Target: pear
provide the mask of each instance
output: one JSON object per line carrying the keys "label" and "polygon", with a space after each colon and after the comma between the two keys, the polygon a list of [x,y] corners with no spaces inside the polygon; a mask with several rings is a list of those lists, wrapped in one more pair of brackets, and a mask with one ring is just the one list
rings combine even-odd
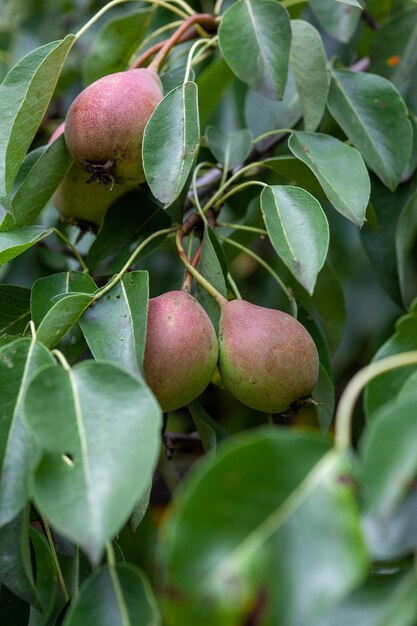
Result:
{"label": "pear", "polygon": [[198,397],[209,384],[218,360],[218,343],[214,328],[205,310],[191,295],[184,291],[171,291],[149,300],[147,335],[144,362],[145,378],[164,411],[172,411],[185,405]]}
{"label": "pear", "polygon": [[149,68],[140,68],[115,73],[102,77],[85,88],[75,99],[68,110],[65,126],[65,137],[70,154],[78,164],[90,173],[90,179],[105,183],[139,184],[145,181],[142,160],[142,140],[145,127],[154,110],[163,97],[161,82],[156,72]]}
{"label": "pear", "polygon": [[308,397],[318,382],[319,360],[317,350],[313,340],[305,328],[294,318],[283,312],[258,306],[242,300],[233,300],[222,305],[219,338],[219,368],[226,389],[242,403],[254,409],[268,413],[277,413],[286,410],[297,400]]}
{"label": "pear", "polygon": [[[90,175],[78,165],[74,164],[63,179],[52,197],[52,203],[67,221],[92,223],[100,226],[104,217],[111,204],[128,191],[133,189],[136,185],[123,185],[115,183],[112,187],[95,183],[86,183]],[[65,121],[53,133],[48,143],[51,143],[64,133]]]}

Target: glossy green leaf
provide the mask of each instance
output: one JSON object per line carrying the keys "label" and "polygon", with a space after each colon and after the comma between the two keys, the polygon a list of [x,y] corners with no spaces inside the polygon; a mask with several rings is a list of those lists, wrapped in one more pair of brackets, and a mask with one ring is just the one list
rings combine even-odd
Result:
{"label": "glossy green leaf", "polygon": [[346,5],[349,5],[361,8],[361,9],[363,8],[361,4],[357,1],[359,0],[334,0],[336,1]]}
{"label": "glossy green leaf", "polygon": [[340,4],[335,3],[335,0],[310,0],[310,7],[313,13],[323,28],[335,39],[343,43],[349,42],[353,36],[358,26],[362,11],[355,5],[351,2]]}
{"label": "glossy green leaf", "polygon": [[32,316],[35,326],[40,325],[42,321],[55,303],[53,298],[58,295],[82,292],[86,294],[93,294],[97,289],[93,280],[89,275],[76,271],[69,272],[60,272],[41,278],[34,282],[31,292],[31,310]]}
{"label": "glossy green leaf", "polygon": [[71,166],[72,160],[68,152],[65,142],[63,135],[50,144],[30,170],[27,175],[18,188],[12,199],[11,210],[16,226],[25,226],[31,224],[38,216]]}
{"label": "glossy green leaf", "polygon": [[[225,297],[227,297],[226,274],[227,273],[226,264],[223,251],[219,244],[215,234],[211,228],[206,225],[202,242],[203,246],[200,260],[198,268],[200,273]],[[219,304],[214,299],[203,287],[197,284],[197,298],[200,303],[206,310],[217,332],[221,313]]]}
{"label": "glossy green leaf", "polygon": [[417,275],[415,259],[415,250],[417,235],[417,192],[415,192],[404,207],[398,219],[395,237],[396,256],[397,262],[399,282],[402,299],[405,307],[408,307],[413,300],[417,297]]}
{"label": "glossy green leaf", "polygon": [[5,208],[9,207],[12,190],[19,168],[30,145],[49,104],[65,59],[75,40],[75,35],[67,35],[65,39],[53,42],[36,49],[25,56],[17,65],[12,68],[0,86],[0,117],[2,121],[0,132],[0,202]]}
{"label": "glossy green leaf", "polygon": [[[358,584],[366,573],[367,561],[360,529],[360,522],[352,482],[350,466],[346,458],[336,451],[327,452],[329,443],[315,435],[280,429],[256,431],[241,437],[240,441],[222,448],[216,457],[204,462],[195,470],[177,499],[176,505],[165,525],[161,550],[166,566],[170,593],[167,602],[167,624],[196,623],[203,625],[225,623],[235,626],[242,624],[249,614],[250,607],[262,606],[262,623],[296,625],[314,623],[326,610]],[[314,511],[321,513],[312,524]]]}
{"label": "glossy green leaf", "polygon": [[291,20],[292,34],[290,60],[303,112],[305,130],[314,131],[319,126],[325,110],[329,85],[329,78],[327,68],[327,60],[322,40],[317,30],[310,24],[303,20]]}
{"label": "glossy green leaf", "polygon": [[322,199],[327,199],[317,179],[312,173],[309,167],[306,166],[304,162],[293,156],[289,155],[282,155],[268,158],[263,161],[264,166],[282,176],[293,184],[301,187],[313,195]]}
{"label": "glossy green leaf", "polygon": [[48,348],[54,348],[64,336],[73,326],[94,300],[94,295],[87,293],[70,293],[55,303],[49,310],[37,329],[37,339]]}
{"label": "glossy green leaf", "polygon": [[[297,92],[294,74],[289,66],[288,78],[283,97],[281,101],[273,101],[254,91],[249,90],[245,99],[245,109],[244,111],[246,124],[254,136],[257,137],[272,130],[286,128],[294,128],[302,116],[302,110],[299,96]],[[268,137],[256,143],[256,148],[261,151],[265,149],[269,144],[277,140],[278,135],[273,135],[272,137]]]}
{"label": "glossy green leaf", "polygon": [[417,580],[414,572],[392,572],[386,571],[379,574],[372,574],[367,581],[339,604],[323,619],[316,623],[315,626],[350,626],[354,623],[369,626],[414,626],[417,607]]}
{"label": "glossy green leaf", "polygon": [[39,606],[34,583],[30,557],[29,534],[29,510],[27,506],[25,511],[21,513],[11,521],[0,529],[0,580],[2,584],[7,586],[14,594],[28,603],[35,606]]}
{"label": "glossy green leaf", "polygon": [[225,60],[237,77],[245,83],[252,89],[261,93],[268,98],[276,100],[281,99],[284,93],[287,78],[289,57],[291,41],[291,32],[289,16],[283,6],[273,0],[239,0],[228,8],[222,17],[219,29],[219,43],[221,51]]}
{"label": "glossy green leaf", "polygon": [[367,73],[359,73],[346,70],[332,70],[332,80],[329,93],[328,104],[330,111],[347,136],[361,153],[368,165],[378,176],[386,186],[392,190],[396,188],[410,160],[412,144],[412,129],[405,104],[395,87],[383,77]]}
{"label": "glossy green leaf", "polygon": [[[319,133],[309,133],[297,131],[290,136],[289,146],[293,154],[307,165],[316,176],[328,199],[337,210],[360,228],[363,224],[371,190],[369,176],[361,154],[354,148],[347,145],[333,137]],[[355,184],[351,185],[354,179]]]}
{"label": "glossy green leaf", "polygon": [[0,526],[9,522],[21,511],[25,504],[28,496],[28,474],[35,460],[36,454],[36,449],[31,435],[22,419],[22,404],[24,395],[31,377],[44,366],[54,364],[53,359],[48,351],[35,340],[27,338],[21,338],[0,348],[0,510]]}
{"label": "glossy green leaf", "polygon": [[30,319],[30,289],[16,285],[0,285],[0,336],[4,334],[15,335],[23,333]]}
{"label": "glossy green leaf", "polygon": [[42,226],[23,226],[13,230],[0,232],[0,265],[4,264],[18,256],[43,239],[48,236],[53,232],[51,228],[47,229]]}
{"label": "glossy green leaf", "polygon": [[150,25],[154,12],[152,8],[146,7],[113,18],[106,21],[94,39],[83,64],[83,81],[86,86],[104,76],[119,71],[125,70],[131,56],[135,52],[142,41]]}
{"label": "glossy green leaf", "polygon": [[[416,368],[415,366],[396,368],[375,378],[368,383],[365,392],[365,407],[368,417],[373,415],[379,408],[393,399],[398,393],[405,381]],[[417,324],[416,305],[415,303],[410,313],[400,318],[397,323],[395,332],[378,350],[371,361],[377,361],[385,357],[413,350],[417,350]]]}
{"label": "glossy green leaf", "polygon": [[299,187],[287,186],[273,186],[264,188],[261,197],[261,208],[265,223],[271,242],[277,253],[291,272],[309,293],[313,293],[318,274],[325,261],[329,243],[329,229],[327,219],[318,201],[310,194]]}
{"label": "glossy green leaf", "polygon": [[210,149],[217,160],[223,167],[227,171],[243,163],[249,154],[252,147],[252,137],[251,132],[245,129],[229,132],[224,132],[220,127],[209,126],[206,130],[205,135]]}
{"label": "glossy green leaf", "polygon": [[80,590],[80,594],[71,605],[63,622],[63,626],[92,626],[96,624],[102,626],[160,626],[161,622],[158,608],[149,583],[144,574],[138,569],[130,565],[118,564],[113,567],[105,567],[93,573]]}
{"label": "glossy green leaf", "polygon": [[37,507],[64,536],[78,543],[96,565],[99,561],[105,544],[121,527],[148,484],[156,462],[159,448],[160,410],[156,400],[145,385],[125,371],[111,364],[88,361],[79,364],[72,370],[46,367],[31,380],[24,402],[24,415],[43,453],[32,478],[31,492]]}
{"label": "glossy green leaf", "polygon": [[200,145],[200,137],[197,92],[197,85],[192,82],[187,82],[168,93],[156,108],[145,129],[143,141],[143,161],[146,178],[153,194],[166,208],[176,200],[186,184]]}
{"label": "glossy green leaf", "polygon": [[[106,214],[101,228],[88,253],[87,260],[88,267],[97,275],[106,275],[116,273],[121,270],[134,250],[144,239],[157,230],[169,227],[171,223],[169,216],[152,202],[142,193],[135,191],[127,194],[121,199],[115,202]],[[138,256],[137,260],[142,259],[160,245],[166,236],[153,240]]]}
{"label": "glossy green leaf", "polygon": [[147,312],[149,295],[149,281],[148,272],[142,271],[135,271],[127,274],[106,294],[85,312],[80,321],[81,328],[94,358],[113,362],[125,368],[133,374],[140,377],[143,373],[143,361],[146,339]]}

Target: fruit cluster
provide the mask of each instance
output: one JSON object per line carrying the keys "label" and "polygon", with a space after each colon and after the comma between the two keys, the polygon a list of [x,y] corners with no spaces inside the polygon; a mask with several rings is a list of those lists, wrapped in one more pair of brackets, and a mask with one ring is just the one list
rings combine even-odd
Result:
{"label": "fruit cluster", "polygon": [[[208,385],[218,363],[224,385],[236,398],[249,407],[269,413],[281,412],[289,408],[295,401],[308,396],[317,384],[319,364],[317,350],[311,337],[298,321],[286,313],[257,306],[241,300],[223,301],[218,340],[214,327],[202,306],[185,290],[170,292],[150,300],[144,369],[146,379],[164,411],[174,410],[187,404],[199,396]],[[53,199],[56,207],[64,217],[100,225],[109,206],[119,197],[145,180],[142,162],[142,143],[145,126],[163,96],[161,82],[153,67],[133,69],[105,76],[88,86],[72,103],[66,118],[51,137],[51,142],[63,133],[74,164],[58,188]]]}
{"label": "fruit cluster", "polygon": [[282,412],[290,407],[295,401],[308,396],[317,384],[319,363],[317,349],[310,335],[298,321],[284,312],[261,307],[242,300],[226,301],[222,308],[218,342],[213,325],[203,307],[186,291],[172,291],[150,300],[149,305],[147,339],[144,365],[146,379],[164,411],[177,409],[197,398],[208,385],[218,362],[224,385],[240,402],[252,408],[268,413]]}

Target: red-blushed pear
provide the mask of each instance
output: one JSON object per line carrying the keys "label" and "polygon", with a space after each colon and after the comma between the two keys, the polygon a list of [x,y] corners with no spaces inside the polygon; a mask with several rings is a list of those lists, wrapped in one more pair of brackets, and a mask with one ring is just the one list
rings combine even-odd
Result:
{"label": "red-blushed pear", "polygon": [[317,350],[313,340],[305,328],[294,318],[283,312],[258,306],[242,300],[233,300],[222,305],[219,339],[219,369],[226,389],[242,403],[254,409],[268,413],[277,413],[288,409],[295,401],[309,396],[318,382],[319,362]]}
{"label": "red-blushed pear", "polygon": [[65,137],[70,154],[78,164],[90,173],[91,180],[96,180],[109,185],[115,181],[119,183],[139,184],[145,181],[142,160],[142,141],[145,127],[154,110],[163,97],[161,82],[156,72],[150,68],[139,68],[106,75],[85,88],[75,99],[68,110],[65,126]]}
{"label": "red-blushed pear", "polygon": [[146,346],[144,362],[145,378],[164,411],[170,411],[182,407],[198,397],[209,384],[218,360],[218,342],[214,328],[205,310],[191,295],[184,291],[171,291],[151,299],[149,303]]}
{"label": "red-blushed pear", "polygon": [[[91,223],[97,225],[101,225],[104,216],[112,203],[128,191],[134,188],[134,185],[121,185],[116,183],[112,186],[101,185],[96,182],[88,183],[89,174],[77,164],[73,164],[70,169],[57,188],[52,198],[52,202],[64,218],[70,221]],[[48,143],[51,143],[64,133],[65,121],[53,133]]]}

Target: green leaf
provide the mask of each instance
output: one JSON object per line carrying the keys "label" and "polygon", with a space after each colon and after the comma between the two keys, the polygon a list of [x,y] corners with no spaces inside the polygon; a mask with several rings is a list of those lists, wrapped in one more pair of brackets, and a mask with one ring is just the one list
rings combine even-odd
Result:
{"label": "green leaf", "polygon": [[223,167],[227,171],[243,163],[249,154],[252,147],[252,135],[249,130],[244,129],[230,132],[226,132],[217,127],[209,126],[206,130],[205,135],[210,149],[217,160]]}
{"label": "green leaf", "polygon": [[151,480],[142,495],[135,504],[132,512],[129,518],[128,522],[130,531],[134,535],[143,520],[149,505],[152,488],[152,480]]}
{"label": "green leaf", "polygon": [[369,166],[389,189],[394,191],[409,163],[412,146],[412,129],[405,104],[395,87],[383,77],[367,73],[359,73],[346,70],[332,70],[332,80],[327,103],[331,113],[347,136],[358,149]]}
{"label": "green leaf", "polygon": [[317,276],[325,261],[329,243],[329,228],[327,219],[318,201],[310,194],[303,189],[291,186],[273,186],[265,187],[261,195],[261,208],[265,223],[271,242],[277,253],[291,272],[309,293],[313,294]]}
{"label": "green leaf", "polygon": [[[339,4],[335,4],[335,0],[310,0],[310,6],[311,10],[323,28],[335,39],[343,43],[348,43],[354,34],[358,26],[362,12],[356,5],[351,2],[343,2],[344,6]],[[353,6],[345,6],[349,4]]]}
{"label": "green leaf", "polygon": [[80,590],[79,596],[72,602],[63,622],[63,626],[91,626],[100,624],[100,626],[160,626],[161,622],[158,608],[149,583],[144,574],[138,569],[132,565],[118,564],[113,567],[105,567],[93,573],[85,582]]}
{"label": "green leaf", "polygon": [[405,8],[397,11],[386,19],[375,34],[371,50],[371,71],[386,77],[400,90],[402,94],[407,93],[408,89],[413,88],[413,76],[417,62],[416,49],[417,25],[417,8],[413,6],[405,6]]}
{"label": "green leaf", "polygon": [[113,362],[123,367],[136,376],[142,377],[143,373],[143,361],[146,339],[147,312],[149,295],[149,282],[148,271],[135,271],[127,274],[106,294],[85,312],[80,321],[83,333],[94,358]]}
{"label": "green leaf", "polygon": [[320,364],[318,383],[312,393],[312,399],[316,404],[315,408],[317,413],[319,423],[321,431],[324,433],[328,432],[333,419],[335,406],[335,392],[334,385],[329,376],[325,368]]}
{"label": "green leaf", "polygon": [[[378,376],[369,382],[365,390],[365,405],[366,413],[368,417],[372,416],[379,408],[393,399],[397,394],[408,377],[417,369],[414,365],[407,367],[401,367]],[[417,314],[416,303],[410,313],[400,318],[397,323],[395,333],[381,346],[373,357],[372,362],[375,362],[385,357],[413,350],[417,350]]]}
{"label": "green leaf", "polygon": [[64,336],[79,319],[84,312],[94,300],[94,295],[87,293],[74,293],[68,295],[57,301],[42,320],[37,330],[37,339],[48,348],[54,348]]}
{"label": "green leaf", "polygon": [[357,1],[359,0],[334,0],[336,1],[346,5],[348,5],[360,8],[361,9],[363,8],[361,4]]}
{"label": "green leaf", "polygon": [[[307,165],[316,176],[328,199],[335,209],[359,227],[363,225],[371,189],[369,176],[361,154],[354,148],[347,145],[333,137],[319,133],[309,133],[298,131],[292,134],[289,141],[289,147],[293,154]],[[354,179],[355,184],[351,185]]]}
{"label": "green leaf", "polygon": [[313,302],[318,312],[321,325],[328,344],[331,351],[335,351],[341,340],[345,330],[346,320],[346,311],[344,295],[341,283],[329,265],[326,262],[318,276],[313,297]]}
{"label": "green leaf", "polygon": [[17,226],[25,226],[31,224],[37,217],[53,194],[60,182],[71,167],[72,161],[67,149],[64,137],[63,135],[52,143],[46,149],[30,170],[27,175],[18,188],[12,199],[11,211],[14,219]]}
{"label": "green leaf", "polygon": [[200,143],[200,137],[197,92],[197,85],[192,82],[187,82],[168,93],[159,104],[152,115],[145,129],[143,141],[143,159],[145,175],[148,183],[154,196],[166,207],[170,206],[178,197],[186,184],[197,154]]}
{"label": "green leaf", "polygon": [[[198,102],[200,117],[200,123],[202,128],[206,127],[218,107],[225,90],[234,81],[234,76],[222,57],[220,57],[215,60],[206,68],[201,72],[197,78],[198,92]],[[213,89],[213,84],[216,84],[216,89]]]}
{"label": "green leaf", "polygon": [[22,404],[24,395],[31,377],[43,367],[54,363],[53,359],[48,351],[33,339],[21,338],[0,348],[0,412],[1,416],[0,425],[0,526],[9,522],[21,511],[25,504],[28,496],[28,476],[30,469],[33,465],[36,454],[33,439],[22,419]]}
{"label": "green leaf", "polygon": [[83,64],[83,83],[87,85],[106,75],[125,70],[130,58],[143,40],[152,20],[154,12],[153,8],[145,7],[107,20],[94,39]]}
{"label": "green leaf", "polygon": [[415,260],[415,250],[417,235],[417,192],[415,192],[404,207],[398,219],[395,237],[396,256],[397,262],[399,282],[402,300],[406,309],[417,296],[417,274]]}
{"label": "green leaf", "polygon": [[[334,603],[343,597],[361,581],[367,570],[367,559],[361,534],[359,516],[352,481],[350,465],[346,457],[335,451],[329,451],[328,443],[316,435],[278,429],[265,429],[242,436],[232,445],[224,445],[217,455],[200,464],[192,474],[180,494],[163,530],[161,550],[165,563],[170,593],[166,601],[168,624],[188,623],[209,624],[243,624],[253,606],[263,606],[262,622],[266,624],[284,624],[291,626],[314,623]],[[312,524],[312,517],[318,509],[321,515]]]}
{"label": "green leaf", "polygon": [[50,310],[54,305],[53,298],[58,295],[82,292],[88,294],[92,294],[96,292],[97,288],[93,280],[89,275],[76,271],[69,272],[61,272],[41,278],[34,282],[31,293],[31,306],[32,318],[35,326],[40,325],[42,321]]}
{"label": "green leaf", "polygon": [[14,594],[28,603],[35,606],[39,606],[36,594],[32,571],[30,556],[29,537],[29,506],[25,511],[21,513],[6,525],[0,529],[0,580],[2,584],[7,586]]}
{"label": "green leaf", "polygon": [[292,36],[290,58],[290,63],[292,67],[303,113],[305,130],[314,131],[319,126],[325,110],[329,85],[326,56],[322,40],[317,30],[310,24],[303,20],[291,20]]}
{"label": "green leaf", "polygon": [[52,367],[46,367],[31,380],[24,402],[25,417],[43,453],[31,480],[31,493],[38,509],[49,519],[56,530],[82,547],[94,564],[99,563],[105,543],[118,532],[148,484],[156,462],[159,449],[160,411],[157,402],[147,387],[125,371],[111,364],[86,361],[69,370]]}
{"label": "green leaf", "polygon": [[42,612],[31,606],[31,618],[28,626],[41,626],[52,612],[57,593],[57,574],[49,545],[44,535],[38,530],[32,527],[29,530],[30,540],[35,554],[36,570],[36,592]]}
{"label": "green leaf", "polygon": [[220,49],[226,62],[238,78],[244,82],[252,89],[261,93],[268,98],[276,100],[281,99],[284,93],[287,78],[289,57],[291,41],[291,30],[289,16],[283,6],[273,0],[239,0],[228,8],[222,17],[219,29],[219,41]]}
{"label": "green leaf", "polygon": [[399,217],[409,195],[409,188],[401,184],[394,193],[390,192],[375,178],[372,182],[371,202],[373,211],[365,223],[361,231],[361,238],[366,252],[370,259],[377,277],[381,285],[395,303],[402,307],[403,303],[400,289],[396,248],[396,230]]}
{"label": "green leaf", "polygon": [[413,485],[417,471],[417,462],[413,453],[417,440],[417,426],[415,418],[416,389],[415,384],[416,378],[414,374],[407,382],[412,382],[406,394],[400,394],[397,401],[392,401],[376,412],[362,439],[360,448],[362,460],[361,483],[365,508],[364,526],[374,558],[384,560],[400,558],[408,552],[413,552],[417,541],[417,530],[415,524],[415,518],[417,507],[417,498]]}
{"label": "green leaf", "polygon": [[[245,99],[245,116],[246,124],[255,137],[259,136],[274,129],[291,128],[295,126],[302,117],[302,111],[299,96],[296,89],[295,78],[290,65],[288,75],[288,79],[282,101],[273,101],[254,91],[249,90]],[[277,141],[278,134],[272,137],[266,138],[256,143],[257,150],[262,151],[270,144],[268,143]]]}
{"label": "green leaf", "polygon": [[201,404],[197,401],[193,401],[187,406],[198,432],[203,446],[206,453],[211,451],[215,451],[217,447],[217,443],[229,436],[221,427],[217,422],[210,417]]}
{"label": "green leaf", "polygon": [[414,626],[417,607],[417,583],[415,574],[412,570],[404,575],[402,571],[391,573],[386,570],[380,574],[372,574],[367,581],[339,604],[324,619],[317,622],[314,626],[352,626],[352,624],[371,626]]}
{"label": "green leaf", "polygon": [[287,155],[272,157],[263,160],[263,165],[282,176],[293,184],[301,187],[313,195],[322,199],[327,199],[317,179],[312,173],[309,167],[306,166],[304,162],[293,156]]}
{"label": "green leaf", "polygon": [[0,204],[6,208],[10,207],[10,200],[14,182],[21,164],[48,106],[67,55],[75,40],[75,35],[67,35],[64,39],[47,44],[29,53],[18,64],[12,68],[0,86],[0,117],[2,121],[0,129]]}
{"label": "green leaf", "polygon": [[[116,273],[121,270],[134,250],[144,239],[157,230],[169,227],[171,223],[169,216],[152,202],[142,193],[137,190],[127,194],[120,200],[116,201],[106,214],[101,228],[88,253],[87,264],[91,271],[98,275],[106,275]],[[142,259],[160,245],[165,236],[156,239],[146,246],[142,253],[138,255],[137,260]]]}
{"label": "green leaf", "polygon": [[[225,275],[227,274],[226,263],[223,251],[218,242],[216,235],[210,227],[206,225],[202,242],[203,246],[198,268],[200,273],[225,297],[227,297],[227,289]],[[197,298],[200,303],[205,309],[211,320],[217,333],[221,314],[219,305],[214,299],[203,287],[197,284]]]}
{"label": "green leaf", "polygon": [[38,226],[23,226],[10,231],[0,232],[0,266],[8,262],[18,256],[43,239],[48,236],[54,231],[51,228],[47,229],[42,226]]}
{"label": "green leaf", "polygon": [[13,335],[17,335],[23,333],[30,319],[30,289],[16,285],[0,285],[0,336],[4,334]]}

